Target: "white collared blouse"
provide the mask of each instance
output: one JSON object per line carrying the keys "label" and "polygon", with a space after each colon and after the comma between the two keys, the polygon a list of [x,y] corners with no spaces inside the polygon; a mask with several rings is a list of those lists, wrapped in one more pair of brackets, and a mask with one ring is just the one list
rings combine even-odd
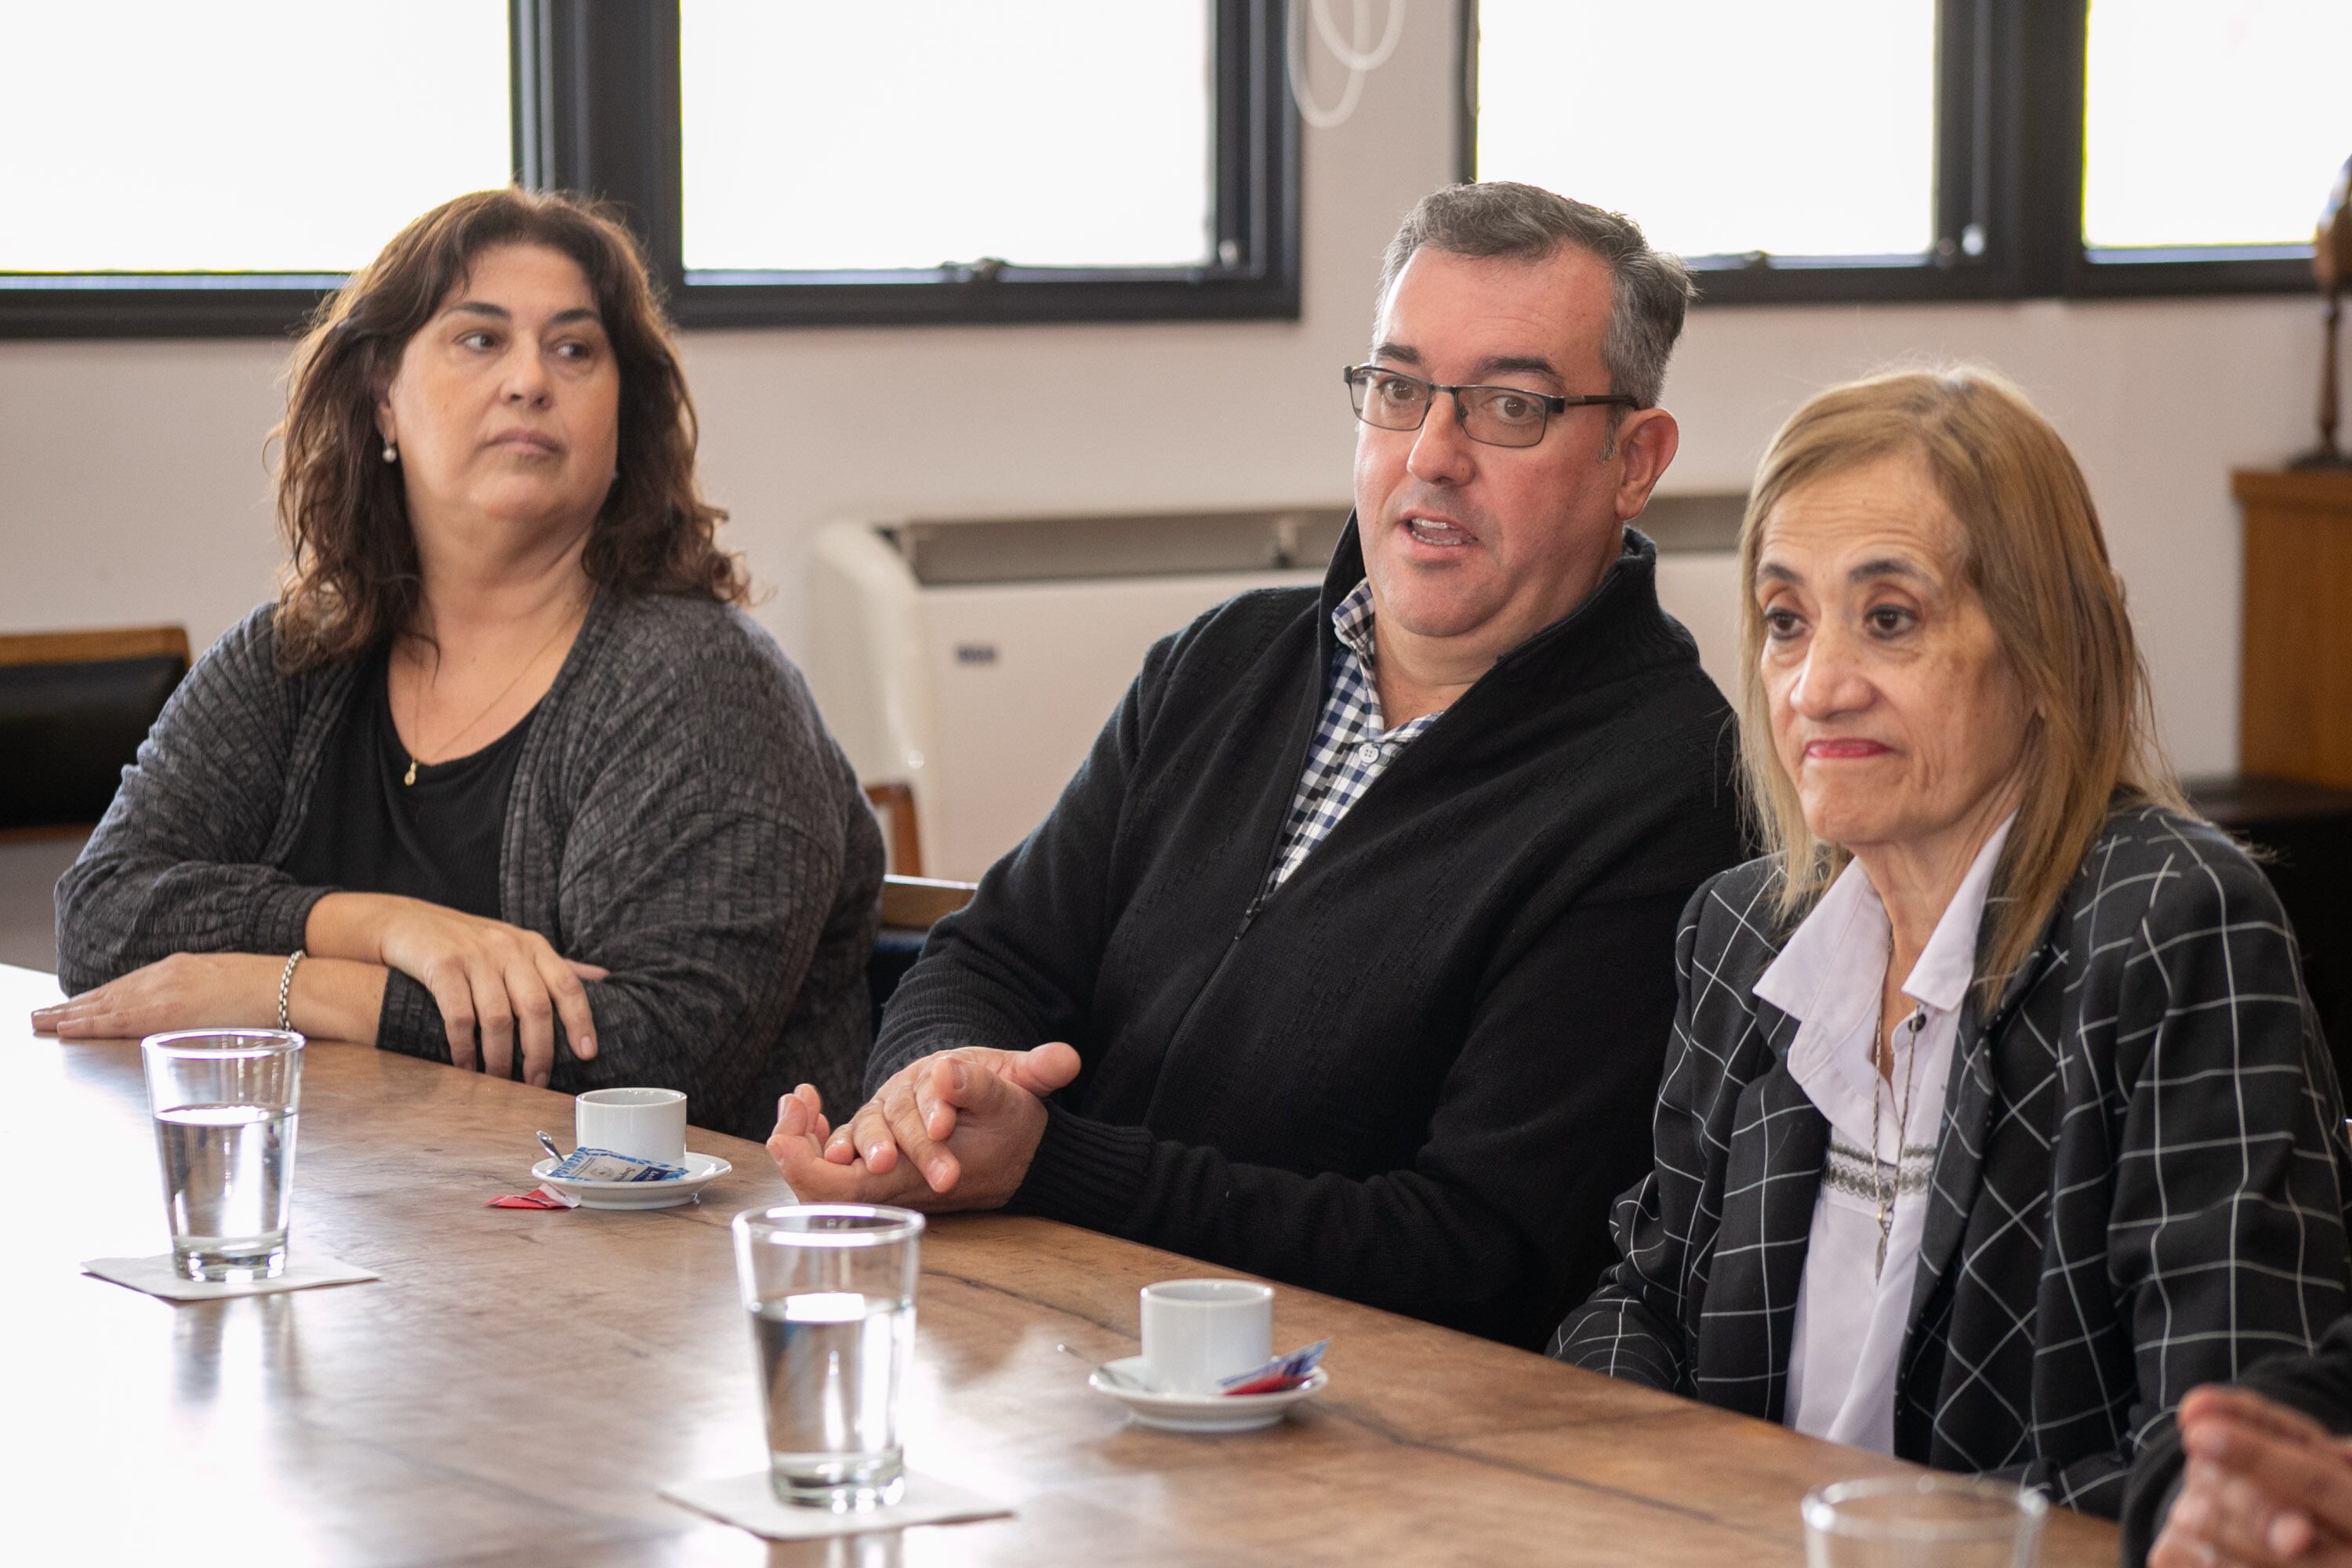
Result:
{"label": "white collared blouse", "polygon": [[[1875,1037],[1892,937],[1884,906],[1859,862],[1850,863],[1755,984],[1755,994],[1800,1022],[1788,1056],[1789,1071],[1830,1124],[1830,1148],[1817,1195],[1794,1317],[1785,1419],[1798,1432],[1892,1454],[1897,1373],[1914,1287],[1937,1139],[1962,1008],[1975,972],[1979,936],[1991,879],[2014,816],[2000,825],[1981,847],[1901,988],[1917,1008],[1918,1027],[1896,1030],[1892,1087],[1875,1075]],[[1883,1268],[1879,1268],[1880,1207],[1891,1195],[1892,1221]]]}

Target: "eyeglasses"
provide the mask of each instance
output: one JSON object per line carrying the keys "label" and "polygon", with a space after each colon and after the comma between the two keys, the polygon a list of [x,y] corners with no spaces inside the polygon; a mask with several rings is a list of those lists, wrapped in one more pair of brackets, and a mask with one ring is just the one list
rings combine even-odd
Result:
{"label": "eyeglasses", "polygon": [[1378,428],[1403,431],[1417,430],[1424,424],[1437,393],[1452,394],[1457,420],[1470,440],[1507,447],[1533,447],[1543,439],[1549,416],[1574,407],[1595,405],[1639,406],[1629,395],[1556,395],[1501,385],[1446,385],[1370,364],[1349,365],[1343,372],[1357,418]]}

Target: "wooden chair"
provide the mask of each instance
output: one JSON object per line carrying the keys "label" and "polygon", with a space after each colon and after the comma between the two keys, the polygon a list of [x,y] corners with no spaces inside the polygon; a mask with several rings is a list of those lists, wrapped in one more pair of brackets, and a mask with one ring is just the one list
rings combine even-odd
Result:
{"label": "wooden chair", "polygon": [[97,822],[114,795],[121,773],[190,665],[190,645],[183,626],[149,626],[102,630],[0,635],[0,756],[10,760],[0,771],[0,840],[61,837],[85,832]]}
{"label": "wooden chair", "polygon": [[878,1032],[884,1007],[904,975],[919,959],[932,923],[968,904],[976,889],[976,884],[892,875],[886,877],[881,894],[881,923],[869,961],[868,978],[874,1025]]}
{"label": "wooden chair", "polygon": [[937,921],[965,907],[976,890],[977,884],[891,874],[885,878],[881,897],[882,927],[926,932]]}
{"label": "wooden chair", "polygon": [[922,875],[922,860],[914,795],[910,785],[898,780],[865,784],[864,792],[870,805],[883,816],[886,832],[886,868],[898,878],[919,879]]}

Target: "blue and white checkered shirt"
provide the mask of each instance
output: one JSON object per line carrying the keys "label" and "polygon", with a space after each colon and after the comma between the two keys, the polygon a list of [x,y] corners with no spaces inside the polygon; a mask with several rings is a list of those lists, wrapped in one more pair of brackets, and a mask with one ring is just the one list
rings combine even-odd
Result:
{"label": "blue and white checkered shirt", "polygon": [[1401,754],[1405,745],[1432,726],[1443,711],[1427,713],[1386,731],[1374,675],[1373,603],[1368,581],[1360,584],[1331,612],[1337,644],[1328,694],[1273,865],[1260,896],[1269,895],[1297,869],[1369,787]]}

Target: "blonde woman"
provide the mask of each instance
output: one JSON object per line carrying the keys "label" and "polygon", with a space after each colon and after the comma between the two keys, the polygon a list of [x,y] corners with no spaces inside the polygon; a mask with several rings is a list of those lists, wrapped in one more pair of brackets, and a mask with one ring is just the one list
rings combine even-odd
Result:
{"label": "blonde woman", "polygon": [[1988,374],[1892,374],[1822,393],[1789,420],[1763,461],[1742,531],[1744,769],[1769,854],[1702,887],[1679,931],[1679,1004],[1656,1121],[1656,1168],[1618,1205],[1619,1263],[1554,1336],[1555,1357],[1946,1469],[2003,1474],[2091,1511],[2116,1512],[2134,1453],[2189,1389],[2275,1352],[2305,1350],[2347,1303],[2343,1114],[2284,913],[2261,872],[2229,838],[2187,811],[2153,740],[2143,665],[2085,484],[2061,438],[2018,392]]}

